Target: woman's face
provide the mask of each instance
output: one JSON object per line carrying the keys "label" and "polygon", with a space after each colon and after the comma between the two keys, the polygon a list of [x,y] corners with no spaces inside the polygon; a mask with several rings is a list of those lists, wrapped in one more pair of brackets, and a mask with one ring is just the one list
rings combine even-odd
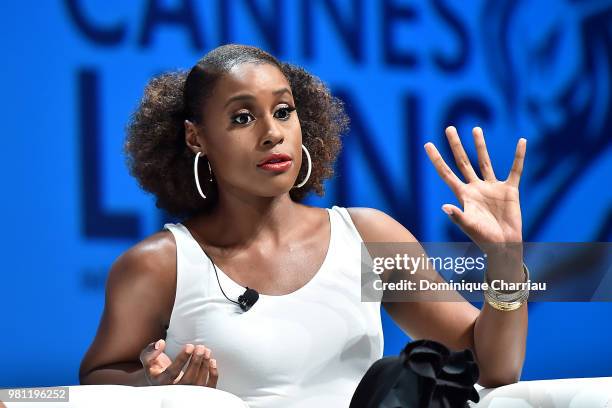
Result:
{"label": "woman's face", "polygon": [[[289,83],[279,69],[269,64],[244,63],[235,67],[218,81],[204,108],[203,123],[196,137],[204,153],[208,155],[220,192],[224,191],[233,194],[247,194],[265,197],[272,197],[287,193],[296,182],[302,160],[301,147],[302,140],[301,129]],[[283,169],[273,169],[259,166],[272,153],[279,153],[288,155],[292,161]]]}

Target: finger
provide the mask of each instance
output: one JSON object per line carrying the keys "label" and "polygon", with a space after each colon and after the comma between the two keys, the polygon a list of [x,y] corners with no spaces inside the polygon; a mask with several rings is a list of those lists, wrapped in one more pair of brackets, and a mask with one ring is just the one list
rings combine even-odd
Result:
{"label": "finger", "polygon": [[165,342],[162,338],[156,342],[149,343],[145,349],[144,348],[140,355],[140,360],[142,364],[145,368],[149,367],[151,362],[156,358],[164,351],[165,347]]}
{"label": "finger", "polygon": [[180,383],[183,384],[194,384],[197,376],[200,371],[204,354],[204,346],[200,345],[197,345],[194,350],[191,356],[189,363]]}
{"label": "finger", "polygon": [[433,143],[430,142],[425,144],[425,149],[428,156],[430,160],[434,166],[437,172],[444,182],[449,186],[457,197],[459,190],[463,184],[463,183],[455,174],[446,163],[442,157]]}
{"label": "finger", "polygon": [[207,386],[212,388],[216,388],[218,379],[218,372],[216,359],[211,359],[210,362],[209,376],[208,379]]}
{"label": "finger", "polygon": [[450,219],[466,232],[467,223],[466,221],[465,214],[462,210],[455,206],[451,204],[443,204],[442,209],[450,218]]}
{"label": "finger", "polygon": [[176,357],[172,364],[171,364],[161,373],[159,377],[160,383],[169,384],[177,378],[181,372],[181,371],[193,352],[194,348],[193,344],[187,344],[182,350]]}
{"label": "finger", "polygon": [[445,133],[455,159],[458,168],[465,178],[468,183],[472,181],[479,180],[462,145],[456,129],[453,125],[446,128]]}
{"label": "finger", "polygon": [[197,377],[194,384],[198,385],[205,386],[207,383],[209,375],[210,360],[211,354],[211,350],[206,347],[203,360]]}
{"label": "finger", "polygon": [[496,181],[496,178],[489,156],[486,146],[482,129],[479,127],[475,127],[473,130],[473,136],[477,152],[478,160],[480,169],[484,180],[491,181]]}
{"label": "finger", "polygon": [[176,379],[173,380],[172,383],[175,384],[179,383],[182,378],[184,374],[184,372],[182,369],[179,374],[176,378]]}
{"label": "finger", "polygon": [[514,186],[518,187],[522,173],[523,169],[524,160],[526,152],[526,144],[527,142],[525,138],[520,138],[517,144],[515,155],[511,170],[508,177],[506,181],[510,184]]}

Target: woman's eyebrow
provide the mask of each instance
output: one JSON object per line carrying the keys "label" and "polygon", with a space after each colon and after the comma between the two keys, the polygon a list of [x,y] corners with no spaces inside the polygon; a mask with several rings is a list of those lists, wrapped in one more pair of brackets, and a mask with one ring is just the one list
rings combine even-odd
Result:
{"label": "woman's eyebrow", "polygon": [[273,92],[274,95],[276,96],[280,95],[284,93],[287,93],[291,95],[291,92],[289,88],[285,87],[280,89],[279,89]]}
{"label": "woman's eyebrow", "polygon": [[[252,100],[256,98],[251,94],[239,94],[231,97],[227,100],[224,106],[224,108],[228,106],[231,103],[238,100]],[[291,92],[289,88],[285,87],[277,90],[272,93],[276,96],[286,93],[287,93],[291,95]]]}

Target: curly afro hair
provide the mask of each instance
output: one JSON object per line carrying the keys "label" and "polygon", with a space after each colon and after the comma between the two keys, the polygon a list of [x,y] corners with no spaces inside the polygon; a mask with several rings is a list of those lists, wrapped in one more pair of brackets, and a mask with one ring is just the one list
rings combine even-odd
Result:
{"label": "curly afro hair", "polygon": [[[235,66],[243,63],[270,64],[279,68],[289,82],[294,98],[302,132],[302,142],[310,152],[312,163],[312,171],[308,182],[300,188],[292,189],[289,194],[292,200],[300,202],[313,190],[319,197],[324,195],[323,181],[334,174],[334,163],[341,148],[341,135],[348,130],[349,120],[341,100],[331,95],[330,91],[323,82],[300,67],[279,61],[261,49],[250,46],[231,44],[216,48],[207,54],[189,71],[180,71],[164,73],[151,79],[145,88],[144,95],[128,124],[124,149],[130,174],[135,177],[141,187],[156,196],[156,206],[179,218],[187,218],[211,210],[217,202],[218,195],[216,182],[211,179],[206,163],[199,165],[199,180],[208,199],[203,199],[198,193],[194,182],[193,167],[194,154],[188,147],[185,141],[184,123],[186,119],[199,124],[203,123],[203,108],[218,80]],[[303,165],[297,178],[298,182],[306,177],[307,166]]]}

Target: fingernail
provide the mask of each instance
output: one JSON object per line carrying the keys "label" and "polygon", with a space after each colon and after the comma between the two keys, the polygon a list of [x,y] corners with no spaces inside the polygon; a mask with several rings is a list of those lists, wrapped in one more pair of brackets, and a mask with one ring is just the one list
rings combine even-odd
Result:
{"label": "fingernail", "polygon": [[442,206],[442,210],[448,215],[452,215],[452,210],[450,208]]}
{"label": "fingernail", "polygon": [[204,353],[206,358],[210,358],[211,352],[211,350],[207,348],[206,348]]}
{"label": "fingernail", "polygon": [[194,346],[191,344],[187,344],[186,346],[186,350],[185,350],[187,354],[191,354],[193,352]]}
{"label": "fingernail", "polygon": [[211,359],[210,363],[212,368],[217,368],[216,361],[215,359]]}
{"label": "fingernail", "polygon": [[155,344],[154,348],[157,350],[158,348],[159,350],[161,340],[158,340]]}

